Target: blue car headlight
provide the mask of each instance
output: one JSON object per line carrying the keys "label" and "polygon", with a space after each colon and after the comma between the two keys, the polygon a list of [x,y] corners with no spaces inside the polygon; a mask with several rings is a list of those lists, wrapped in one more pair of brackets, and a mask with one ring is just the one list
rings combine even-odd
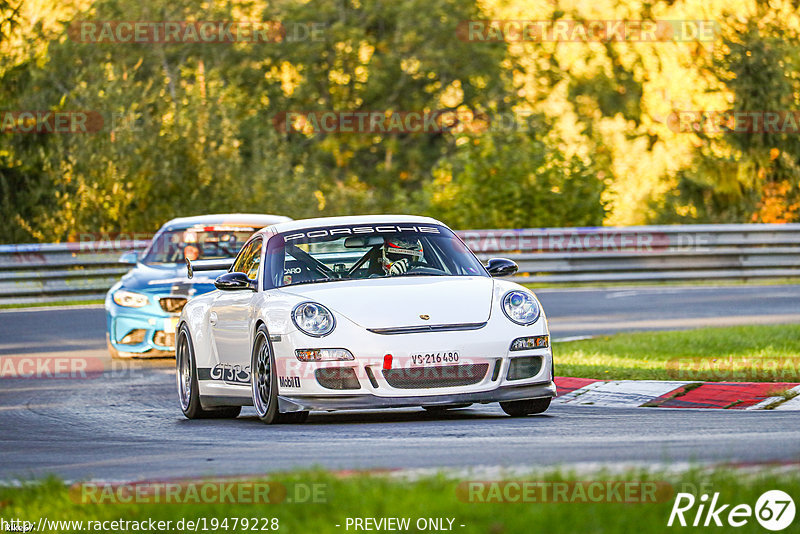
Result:
{"label": "blue car headlight", "polygon": [[535,323],[538,319],[540,315],[540,308],[535,298],[527,292],[519,291],[512,291],[503,296],[502,306],[504,313],[511,321],[521,325],[529,325]]}
{"label": "blue car headlight", "polygon": [[335,320],[333,314],[325,307],[320,304],[309,302],[304,302],[296,306],[293,310],[292,315],[292,319],[296,327],[307,335],[314,337],[322,337],[328,335],[335,327]]}
{"label": "blue car headlight", "polygon": [[112,297],[114,302],[120,306],[127,307],[139,308],[147,305],[149,301],[147,296],[143,294],[120,289],[113,293]]}

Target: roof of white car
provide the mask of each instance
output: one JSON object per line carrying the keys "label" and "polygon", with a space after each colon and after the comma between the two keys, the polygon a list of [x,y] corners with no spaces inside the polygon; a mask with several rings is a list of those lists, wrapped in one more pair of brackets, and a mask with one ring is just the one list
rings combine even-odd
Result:
{"label": "roof of white car", "polygon": [[354,224],[422,224],[445,225],[438,220],[428,217],[408,215],[362,215],[356,216],[325,217],[290,221],[276,224],[269,228],[273,231],[280,233],[302,229],[323,227],[353,225]]}
{"label": "roof of white car", "polygon": [[246,225],[258,228],[262,228],[267,226],[293,220],[288,217],[276,215],[264,214],[253,214],[233,213],[231,214],[213,214],[185,217],[173,219],[164,224],[162,228],[177,229],[185,229],[199,224],[208,225]]}

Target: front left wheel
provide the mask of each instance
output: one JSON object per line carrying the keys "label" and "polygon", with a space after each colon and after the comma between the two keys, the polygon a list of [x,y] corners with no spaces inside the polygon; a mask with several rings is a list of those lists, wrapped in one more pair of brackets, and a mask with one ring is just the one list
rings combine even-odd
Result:
{"label": "front left wheel", "polygon": [[176,348],[176,370],[179,399],[183,413],[188,419],[219,418],[234,418],[238,416],[241,410],[241,406],[234,406],[215,409],[204,409],[200,403],[196,364],[191,336],[188,328],[184,323],[178,332]]}
{"label": "front left wheel", "polygon": [[253,402],[257,415],[261,421],[267,424],[288,423],[303,423],[309,415],[308,411],[281,413],[278,408],[277,389],[277,373],[267,330],[264,325],[260,325],[255,336],[251,361],[251,381]]}
{"label": "front left wheel", "polygon": [[253,402],[257,415],[261,421],[267,424],[277,423],[279,417],[277,394],[277,375],[267,330],[264,325],[260,325],[256,333],[253,345],[251,361],[251,381]]}

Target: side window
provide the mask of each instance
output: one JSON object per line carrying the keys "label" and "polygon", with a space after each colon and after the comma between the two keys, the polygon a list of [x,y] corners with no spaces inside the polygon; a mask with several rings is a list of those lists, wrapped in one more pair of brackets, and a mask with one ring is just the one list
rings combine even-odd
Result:
{"label": "side window", "polygon": [[255,279],[257,276],[261,258],[261,247],[262,243],[261,239],[256,239],[247,245],[240,253],[234,263],[232,272],[241,272],[247,274],[248,278]]}
{"label": "side window", "polygon": [[250,254],[254,242],[246,245],[239,253],[234,262],[232,267],[231,272],[247,272],[243,270],[243,266],[246,262]]}
{"label": "side window", "polygon": [[253,249],[252,254],[247,265],[245,265],[246,271],[248,278],[253,279],[257,279],[259,268],[261,261],[261,249],[262,241],[259,239],[253,242]]}

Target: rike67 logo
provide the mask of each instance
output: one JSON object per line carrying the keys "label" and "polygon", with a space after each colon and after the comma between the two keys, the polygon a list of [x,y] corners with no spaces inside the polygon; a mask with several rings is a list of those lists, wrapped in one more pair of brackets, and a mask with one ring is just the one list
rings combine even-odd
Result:
{"label": "rike67 logo", "polygon": [[726,504],[720,501],[720,493],[716,492],[709,498],[708,494],[702,494],[699,499],[690,493],[678,493],[671,511],[668,521],[667,526],[694,526],[743,527],[754,517],[763,528],[772,531],[782,531],[792,524],[796,513],[795,504],[791,496],[780,490],[770,490],[760,495],[753,508],[748,504]]}

